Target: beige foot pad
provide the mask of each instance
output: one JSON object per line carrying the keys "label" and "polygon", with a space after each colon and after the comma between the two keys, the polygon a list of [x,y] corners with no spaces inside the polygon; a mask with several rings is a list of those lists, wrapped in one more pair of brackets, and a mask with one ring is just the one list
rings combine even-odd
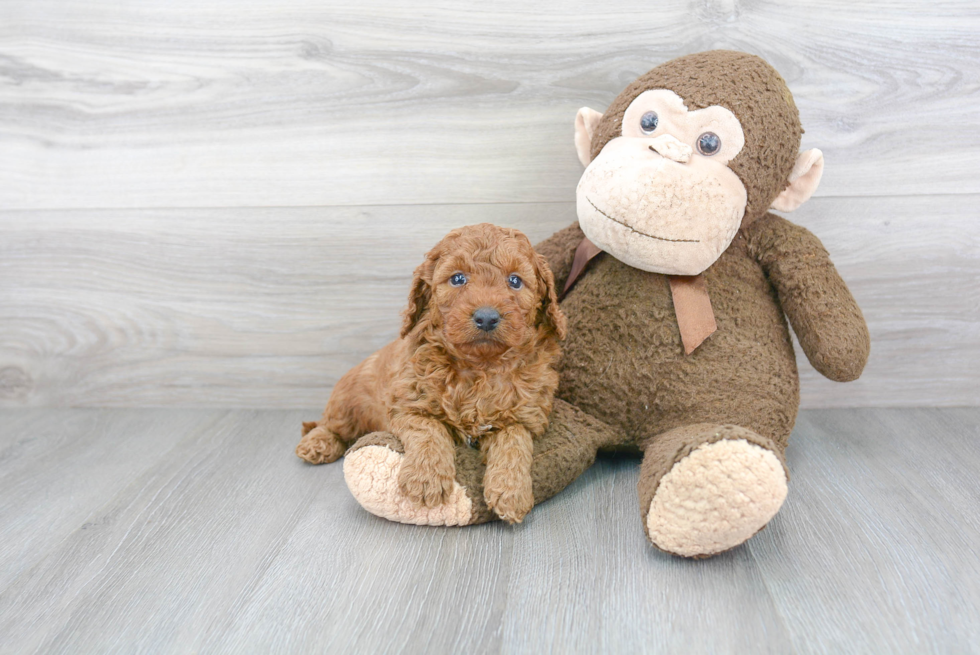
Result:
{"label": "beige foot pad", "polygon": [[655,545],[667,552],[688,557],[710,556],[731,549],[747,540],[767,524],[780,508],[787,494],[787,480],[781,461],[770,451],[743,439],[718,441],[700,446],[673,466],[662,478],[650,506],[647,518],[648,534]]}
{"label": "beige foot pad", "polygon": [[419,525],[448,526],[470,524],[472,516],[472,502],[459,484],[455,483],[448,502],[437,507],[429,508],[415,504],[401,493],[398,484],[398,476],[404,456],[384,446],[371,445],[360,448],[348,454],[344,460],[344,475],[349,490],[362,507],[376,516],[398,522]]}

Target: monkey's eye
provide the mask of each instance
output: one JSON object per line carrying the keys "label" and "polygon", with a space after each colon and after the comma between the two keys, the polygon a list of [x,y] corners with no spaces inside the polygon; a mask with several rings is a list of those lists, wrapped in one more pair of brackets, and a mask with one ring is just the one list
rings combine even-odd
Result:
{"label": "monkey's eye", "polygon": [[721,144],[720,138],[715,134],[711,132],[705,132],[699,138],[697,144],[698,151],[702,154],[708,156],[714,155],[720,150]]}
{"label": "monkey's eye", "polygon": [[462,273],[454,273],[449,280],[451,286],[458,287],[463,286],[467,281],[467,277]]}
{"label": "monkey's eye", "polygon": [[523,286],[523,282],[521,278],[515,274],[511,274],[508,279],[508,284],[512,289],[517,290],[521,289]]}
{"label": "monkey's eye", "polygon": [[641,129],[644,133],[649,134],[655,131],[658,125],[658,115],[654,111],[649,111],[641,116],[640,123]]}

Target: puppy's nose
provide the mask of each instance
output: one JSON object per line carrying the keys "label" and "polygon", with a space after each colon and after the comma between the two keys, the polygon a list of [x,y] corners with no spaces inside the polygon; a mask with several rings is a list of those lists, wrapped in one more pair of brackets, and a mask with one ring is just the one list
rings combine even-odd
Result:
{"label": "puppy's nose", "polygon": [[496,329],[500,321],[500,315],[498,311],[490,307],[481,307],[474,311],[472,315],[472,320],[479,329],[486,332],[490,332]]}

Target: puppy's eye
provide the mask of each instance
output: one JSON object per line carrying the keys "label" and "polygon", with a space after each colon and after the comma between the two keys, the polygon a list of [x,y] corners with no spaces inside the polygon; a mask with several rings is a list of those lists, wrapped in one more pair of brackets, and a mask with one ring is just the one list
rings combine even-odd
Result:
{"label": "puppy's eye", "polygon": [[641,129],[645,134],[649,134],[655,131],[658,125],[658,115],[654,111],[649,111],[644,113],[640,120]]}
{"label": "puppy's eye", "polygon": [[523,288],[523,281],[518,275],[513,274],[508,277],[508,285],[513,289],[517,290]]}
{"label": "puppy's eye", "polygon": [[464,285],[467,281],[467,277],[461,273],[455,273],[449,280],[450,284],[455,287],[459,287]]}

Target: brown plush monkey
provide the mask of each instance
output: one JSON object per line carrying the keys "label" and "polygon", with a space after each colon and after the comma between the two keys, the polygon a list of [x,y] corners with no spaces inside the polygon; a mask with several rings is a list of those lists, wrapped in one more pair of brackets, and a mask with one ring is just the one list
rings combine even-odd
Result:
{"label": "brown plush monkey", "polygon": [[[536,503],[552,496],[590,466],[598,449],[633,450],[642,454],[639,494],[642,525],[652,543],[665,552],[703,558],[736,547],[764,527],[781,506],[788,488],[784,452],[799,406],[798,377],[787,317],[813,367],[833,380],[846,381],[859,377],[869,353],[869,336],[862,314],[816,236],[767,210],[791,211],[812,196],[823,169],[820,151],[799,152],[801,128],[793,98],[779,74],[760,58],[739,52],[713,51],[678,58],[655,68],[625,88],[604,114],[583,108],[576,119],[575,145],[586,170],[577,188],[578,222],[538,245],[567,294],[560,306],[569,320],[555,407],[547,433],[536,445],[533,472]],[[477,451],[457,450],[457,501],[421,514],[396,492],[402,448],[394,436],[377,432],[362,439],[349,451],[344,470],[351,492],[366,509],[386,518],[442,525],[479,523],[495,518],[482,501],[482,465]]]}

